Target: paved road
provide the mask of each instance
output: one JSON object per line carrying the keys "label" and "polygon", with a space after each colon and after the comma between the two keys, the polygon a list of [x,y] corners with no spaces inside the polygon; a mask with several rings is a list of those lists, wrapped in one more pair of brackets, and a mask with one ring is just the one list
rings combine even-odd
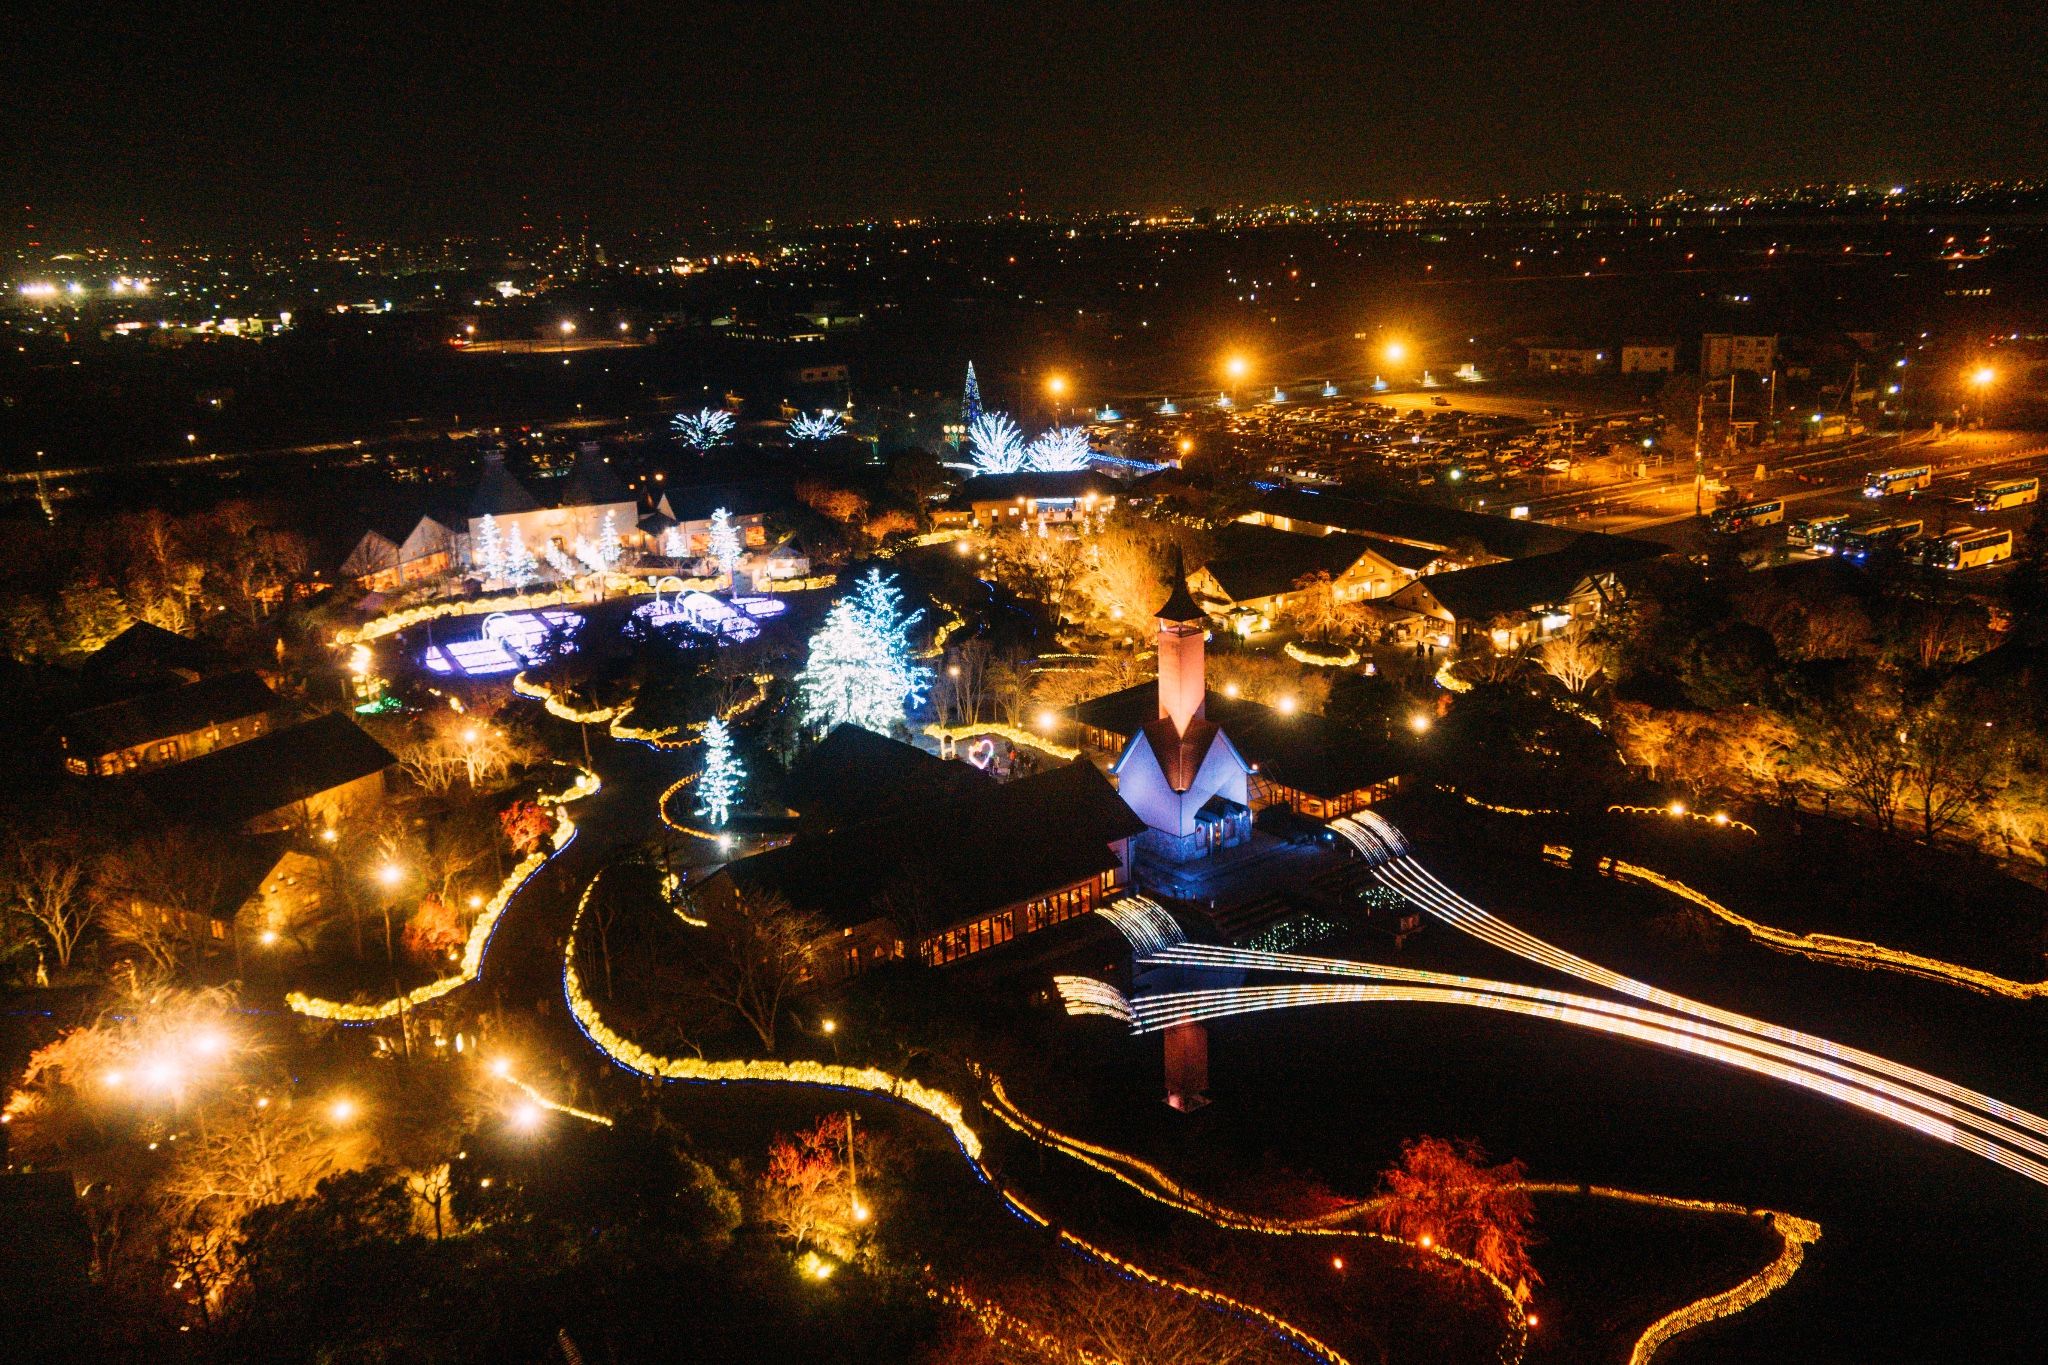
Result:
{"label": "paved road", "polygon": [[605,737],[593,726],[591,754],[603,787],[597,794],[568,808],[578,828],[577,838],[513,900],[486,954],[479,985],[510,1010],[540,1009],[542,1019],[560,1027],[580,1050],[583,1044],[566,1015],[561,994],[562,952],[578,900],[587,882],[619,847],[658,837],[665,832],[655,806],[662,791],[696,764],[689,752],[662,752]]}

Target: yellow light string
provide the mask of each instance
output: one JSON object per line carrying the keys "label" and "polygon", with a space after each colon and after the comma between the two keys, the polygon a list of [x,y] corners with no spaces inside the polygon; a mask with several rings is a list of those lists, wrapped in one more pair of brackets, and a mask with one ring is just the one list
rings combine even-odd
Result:
{"label": "yellow light string", "polygon": [[1754,827],[1721,813],[1706,815],[1668,807],[1650,807],[1635,805],[1610,805],[1607,809],[1609,813],[1655,816],[1665,818],[1688,819],[1692,821],[1741,831],[1753,835],[1759,833]]}
{"label": "yellow light string", "polygon": [[606,1127],[614,1127],[614,1122],[610,1117],[576,1108],[548,1099],[527,1083],[505,1072],[498,1077],[521,1091],[535,1103],[543,1108]]}
{"label": "yellow light string", "polygon": [[516,694],[542,702],[550,714],[570,722],[594,724],[607,722],[623,717],[630,707],[605,707],[586,712],[576,711],[563,702],[550,690],[528,681],[525,671],[515,674],[511,686]]}
{"label": "yellow light string", "polygon": [[467,940],[459,972],[394,998],[367,1005],[338,1002],[311,997],[302,992],[290,992],[285,999],[289,1009],[307,1016],[358,1025],[390,1018],[445,995],[475,979],[480,972],[483,954],[496,926],[517,891],[557,853],[567,846],[576,829],[562,805],[594,794],[602,784],[594,772],[579,768],[577,780],[563,793],[537,797],[538,803],[556,807],[556,823],[550,837],[551,851],[535,850],[514,867],[478,916]]}
{"label": "yellow light string", "polygon": [[949,727],[933,723],[924,727],[925,733],[934,737],[957,741],[985,735],[992,735],[1006,739],[1015,744],[1038,749],[1064,761],[1070,761],[1079,756],[1081,750],[1059,744],[1023,728],[994,722]]}
{"label": "yellow light string", "polygon": [[1803,1262],[1806,1246],[1819,1238],[1822,1229],[1814,1222],[1781,1213],[1768,1213],[1767,1218],[1784,1243],[1780,1255],[1767,1267],[1728,1290],[1702,1299],[1664,1316],[1650,1326],[1639,1338],[1631,1354],[1629,1365],[1648,1365],[1661,1345],[1672,1337],[1710,1321],[1738,1313],[1769,1296],[1792,1278]]}
{"label": "yellow light string", "polygon": [[[1925,978],[1987,994],[2016,999],[2034,999],[2048,996],[2048,980],[2022,983],[1985,971],[1857,939],[1825,934],[1800,934],[1758,922],[1733,911],[1690,886],[1648,868],[1614,859],[1605,859],[1601,870],[1622,880],[1640,882],[1668,892],[1747,932],[1752,938],[1770,948],[1818,961],[1870,970],[1886,970]],[[1546,845],[1545,854],[1569,860],[1570,848]]]}
{"label": "yellow light string", "polygon": [[1319,655],[1302,649],[1294,642],[1289,642],[1283,646],[1283,653],[1298,662],[1308,666],[1341,668],[1354,666],[1361,661],[1361,655],[1354,649],[1346,647],[1342,656]]}

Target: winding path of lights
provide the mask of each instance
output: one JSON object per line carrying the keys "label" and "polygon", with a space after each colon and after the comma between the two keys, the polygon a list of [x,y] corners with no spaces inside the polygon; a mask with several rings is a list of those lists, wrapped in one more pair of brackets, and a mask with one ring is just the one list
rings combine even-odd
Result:
{"label": "winding path of lights", "polygon": [[1895,1094],[1897,1089],[1878,1079],[1887,1078],[2037,1135],[2048,1136],[2048,1120],[1975,1091],[1862,1050],[1709,1006],[1626,977],[1544,942],[1481,909],[1449,889],[1409,856],[1406,838],[1393,826],[1368,810],[1333,821],[1330,827],[1351,842],[1370,862],[1375,879],[1451,925],[1495,947],[1585,981],[1652,1004],[1873,1073],[1863,1084]]}

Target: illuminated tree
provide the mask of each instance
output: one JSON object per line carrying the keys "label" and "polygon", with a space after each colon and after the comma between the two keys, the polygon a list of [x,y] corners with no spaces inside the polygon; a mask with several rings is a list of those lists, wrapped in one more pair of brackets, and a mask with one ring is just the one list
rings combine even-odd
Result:
{"label": "illuminated tree", "polygon": [[578,575],[577,564],[554,543],[550,540],[544,547],[544,555],[549,565],[563,578],[572,578]]}
{"label": "illuminated tree", "polygon": [[666,558],[679,560],[688,557],[688,546],[679,526],[671,526],[664,531],[662,543],[662,553]]}
{"label": "illuminated tree", "polygon": [[1029,469],[1043,471],[1076,471],[1086,468],[1091,454],[1087,431],[1081,427],[1062,427],[1049,430],[1031,443],[1026,452]]}
{"label": "illuminated tree", "polygon": [[401,942],[408,955],[425,965],[443,966],[451,953],[459,949],[467,938],[467,930],[455,909],[437,895],[428,894],[422,901],[402,929]]}
{"label": "illuminated tree", "polygon": [[516,801],[499,814],[499,820],[508,841],[516,851],[524,854],[530,851],[553,830],[553,822],[543,807],[532,801]]}
{"label": "illuminated tree", "polygon": [[846,722],[887,735],[901,720],[906,707],[923,700],[931,671],[913,661],[907,631],[923,613],[902,614],[900,591],[877,570],[871,570],[852,592],[835,603],[820,630],[811,639],[808,665],[798,679],[804,705],[804,725],[825,730]]}
{"label": "illuminated tree", "polygon": [[1575,696],[1583,694],[1604,668],[1607,652],[1605,644],[1595,639],[1589,626],[1583,622],[1575,622],[1560,635],[1544,643],[1539,650],[1539,660],[1543,669]]}
{"label": "illuminated tree", "polygon": [[1382,1174],[1384,1197],[1369,1207],[1371,1222],[1382,1230],[1417,1242],[1426,1237],[1431,1243],[1477,1260],[1488,1271],[1511,1286],[1540,1282],[1527,1256],[1532,1240],[1533,1202],[1524,1188],[1526,1168],[1519,1160],[1488,1166],[1486,1153],[1474,1143],[1422,1137],[1403,1144],[1401,1162]]}
{"label": "illuminated tree", "polygon": [[473,562],[487,580],[504,577],[505,550],[504,541],[494,517],[487,513],[481,518],[474,547]]}
{"label": "illuminated tree", "polygon": [[843,419],[838,413],[822,412],[817,415],[800,414],[790,423],[789,432],[792,438],[801,441],[825,441],[844,434]]}
{"label": "illuminated tree", "polygon": [[734,419],[731,413],[720,409],[706,407],[694,414],[679,414],[672,420],[672,428],[688,447],[705,452],[721,443],[734,427]]}
{"label": "illuminated tree", "polygon": [[516,522],[508,533],[504,554],[503,576],[515,590],[522,590],[539,577],[539,567],[533,555],[525,545],[521,528]]}
{"label": "illuminated tree", "polygon": [[731,806],[737,798],[746,775],[745,770],[733,753],[731,732],[724,720],[715,718],[705,728],[706,763],[698,785],[700,803],[695,813],[709,816],[713,826],[724,826],[728,820]]}
{"label": "illuminated tree", "polygon": [[608,510],[604,515],[596,545],[597,554],[605,569],[609,571],[616,568],[622,556],[623,546],[617,527],[616,513]]}
{"label": "illuminated tree", "polygon": [[76,848],[54,840],[17,839],[3,871],[8,908],[16,910],[34,924],[54,955],[60,968],[68,968],[78,943],[98,917],[100,904],[95,890],[85,876],[85,862]]}
{"label": "illuminated tree", "polygon": [[1018,472],[1024,468],[1027,460],[1027,449],[1020,429],[1005,413],[991,412],[982,414],[969,423],[968,436],[977,470],[983,474],[1004,474]]}
{"label": "illuminated tree", "polygon": [[713,510],[708,547],[711,557],[718,563],[720,572],[730,581],[742,553],[741,541],[737,530],[731,523],[727,509],[721,507]]}
{"label": "illuminated tree", "polygon": [[972,427],[983,415],[978,382],[972,361],[968,361],[962,404],[962,424]]}

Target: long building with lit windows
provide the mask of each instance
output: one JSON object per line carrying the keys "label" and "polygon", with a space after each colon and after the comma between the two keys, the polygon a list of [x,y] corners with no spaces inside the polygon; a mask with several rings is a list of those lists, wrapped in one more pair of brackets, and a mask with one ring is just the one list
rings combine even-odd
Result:
{"label": "long building with lit windows", "polygon": [[[1147,829],[1093,764],[1081,760],[1009,782],[904,780],[905,773],[967,766],[941,763],[897,742],[869,735],[856,744],[842,737],[837,750],[844,765],[897,775],[873,791],[873,816],[853,819],[840,797],[861,782],[849,771],[788,844],[727,864],[698,886],[695,899],[705,916],[730,913],[741,894],[777,894],[830,927],[817,944],[815,974],[822,981],[839,980],[901,958],[941,968],[1082,917],[1130,889],[1134,839]],[[807,786],[789,792],[802,800]],[[909,750],[898,760],[888,750]]]}

